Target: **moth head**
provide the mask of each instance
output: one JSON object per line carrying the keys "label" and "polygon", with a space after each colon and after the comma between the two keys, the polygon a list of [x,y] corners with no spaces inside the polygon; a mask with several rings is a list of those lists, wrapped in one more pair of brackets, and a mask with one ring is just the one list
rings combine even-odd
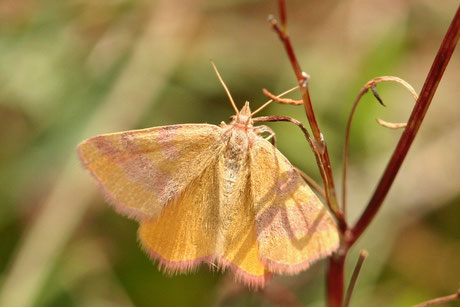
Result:
{"label": "moth head", "polygon": [[251,111],[249,106],[249,102],[247,100],[242,108],[236,115],[233,120],[233,123],[239,125],[246,127],[252,127],[253,124]]}

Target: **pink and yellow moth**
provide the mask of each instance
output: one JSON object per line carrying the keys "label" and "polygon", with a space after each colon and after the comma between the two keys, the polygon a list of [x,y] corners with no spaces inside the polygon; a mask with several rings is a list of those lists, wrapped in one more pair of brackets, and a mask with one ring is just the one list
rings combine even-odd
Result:
{"label": "pink and yellow moth", "polygon": [[95,136],[82,142],[78,147],[78,153],[83,163],[100,185],[109,201],[117,211],[138,221],[140,225],[138,233],[142,247],[166,272],[179,273],[193,270],[202,262],[233,271],[237,279],[251,287],[263,287],[273,274],[295,274],[308,268],[313,261],[331,254],[338,246],[339,238],[336,226],[328,211],[286,158],[270,143],[260,135],[264,128],[253,126],[252,114],[248,102],[239,112],[229,94],[236,113],[230,124],[213,125],[209,124],[181,124]]}

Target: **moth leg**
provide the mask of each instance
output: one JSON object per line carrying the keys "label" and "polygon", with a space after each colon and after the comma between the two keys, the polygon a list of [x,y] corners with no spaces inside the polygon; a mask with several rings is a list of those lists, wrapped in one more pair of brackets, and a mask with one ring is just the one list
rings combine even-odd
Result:
{"label": "moth leg", "polygon": [[272,145],[276,147],[276,135],[274,131],[269,127],[265,125],[261,125],[254,128],[254,130],[257,134],[268,133],[268,135],[265,139],[271,143]]}

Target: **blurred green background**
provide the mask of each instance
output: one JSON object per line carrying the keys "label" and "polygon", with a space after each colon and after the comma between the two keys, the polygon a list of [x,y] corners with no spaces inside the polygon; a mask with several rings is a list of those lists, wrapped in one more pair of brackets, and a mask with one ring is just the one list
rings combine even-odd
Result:
{"label": "blurred green background", "polygon": [[[267,100],[260,91],[264,86],[276,94],[295,85],[295,80],[282,46],[266,22],[268,13],[278,14],[276,1],[240,0],[209,1],[85,0],[52,1],[42,0],[1,0],[0,10],[0,306],[273,306],[286,295],[283,289],[290,289],[304,305],[321,307],[324,303],[324,260],[294,277],[276,277],[265,292],[254,293],[234,284],[229,276],[202,267],[197,273],[169,277],[160,272],[137,245],[136,223],[118,215],[107,205],[94,183],[78,162],[75,149],[80,141],[96,134],[177,123],[221,123],[234,113],[209,63],[213,58],[240,108],[247,99],[254,109]],[[365,248],[371,253],[364,265],[352,302],[352,306],[406,306],[456,291],[460,281],[460,141],[459,100],[460,54],[458,49],[454,54],[415,143],[381,211],[350,255],[347,273],[351,272],[360,249]],[[362,85],[371,78],[384,75],[395,75],[409,81],[418,93],[458,4],[456,0],[430,1],[389,0],[305,1],[288,1],[289,30],[302,66],[311,76],[310,91],[319,123],[328,144],[338,186],[341,182],[342,154],[345,124],[353,101]],[[398,122],[406,120],[413,104],[412,97],[401,86],[385,83],[377,87],[387,106],[382,108],[372,96],[366,96],[359,107],[353,129],[351,148],[349,204],[350,220],[356,219],[373,189],[401,132],[382,128],[375,123],[375,117]],[[286,123],[269,124],[277,132],[279,149],[296,165],[318,180],[318,173],[313,156],[298,129]],[[263,114],[289,115],[306,123],[302,107],[272,105]]]}

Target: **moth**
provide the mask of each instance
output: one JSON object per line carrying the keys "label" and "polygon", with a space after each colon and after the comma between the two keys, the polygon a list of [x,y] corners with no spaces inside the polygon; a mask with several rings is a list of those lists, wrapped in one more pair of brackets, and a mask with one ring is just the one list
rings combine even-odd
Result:
{"label": "moth", "polygon": [[251,287],[262,288],[274,274],[295,274],[308,268],[312,262],[332,253],[338,246],[339,238],[336,226],[328,211],[286,158],[268,141],[260,134],[267,130],[262,126],[255,126],[248,101],[241,110],[237,109],[224,83],[236,113],[229,125],[222,122],[220,126],[208,124],[179,124],[96,136],[82,142],[77,149],[82,162],[98,182],[109,202],[114,205],[117,211],[138,221],[140,225],[138,234],[142,247],[152,259],[158,261],[160,267],[170,273],[180,273],[194,270],[203,262],[222,269],[230,269],[238,280]]}

